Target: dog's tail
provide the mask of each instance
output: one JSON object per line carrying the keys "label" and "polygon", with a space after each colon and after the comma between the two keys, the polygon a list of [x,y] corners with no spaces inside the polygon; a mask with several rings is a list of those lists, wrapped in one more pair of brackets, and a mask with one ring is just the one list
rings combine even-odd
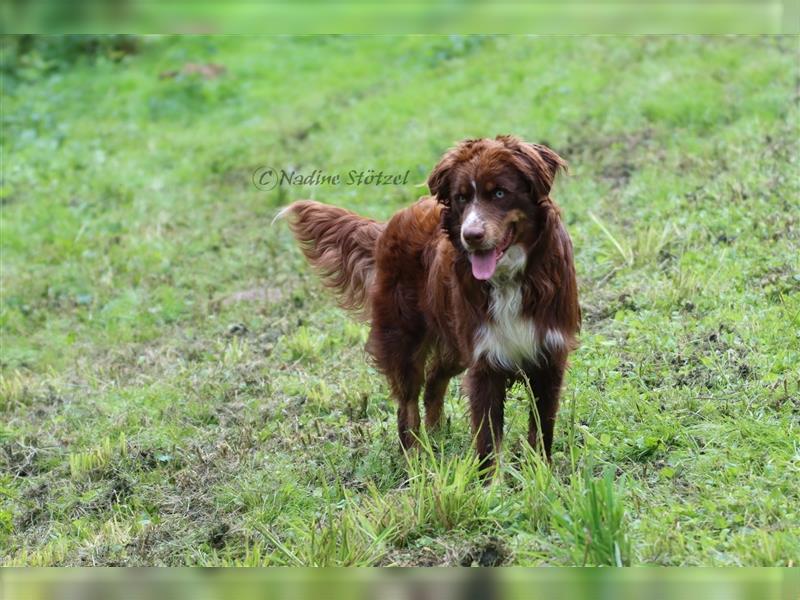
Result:
{"label": "dog's tail", "polygon": [[305,257],[320,276],[324,284],[336,292],[339,305],[363,318],[368,316],[367,298],[375,270],[375,244],[385,228],[385,224],[361,217],[347,210],[311,201],[299,201],[291,204],[277,214],[275,220],[286,217]]}

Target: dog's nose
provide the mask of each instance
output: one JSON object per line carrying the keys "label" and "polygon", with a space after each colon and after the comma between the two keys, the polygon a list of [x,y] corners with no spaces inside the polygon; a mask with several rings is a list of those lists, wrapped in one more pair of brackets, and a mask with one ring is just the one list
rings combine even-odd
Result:
{"label": "dog's nose", "polygon": [[462,234],[465,242],[472,244],[478,244],[482,242],[485,236],[485,232],[483,228],[479,226],[469,226],[462,229]]}

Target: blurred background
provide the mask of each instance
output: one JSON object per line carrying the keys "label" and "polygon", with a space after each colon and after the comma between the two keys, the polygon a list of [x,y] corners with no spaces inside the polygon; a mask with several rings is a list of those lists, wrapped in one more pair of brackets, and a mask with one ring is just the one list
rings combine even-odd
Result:
{"label": "blurred background", "polygon": [[721,34],[726,33],[799,33],[800,13],[795,2],[744,0],[729,2],[702,0],[688,2],[585,0],[568,0],[561,2],[538,2],[479,0],[455,0],[433,3],[419,3],[400,1],[321,2],[314,0],[258,3],[239,1],[221,3],[145,2],[138,0],[80,0],[66,5],[56,0],[15,0],[4,5],[2,14],[8,31],[55,33],[144,32],[313,34],[324,33],[460,33],[620,34],[689,33]]}
{"label": "blurred background", "polygon": [[799,592],[800,578],[796,571],[771,569],[676,570],[596,571],[570,569],[524,570],[520,569],[492,570],[428,571],[417,569],[402,571],[311,569],[260,571],[158,571],[151,569],[122,572],[65,570],[53,571],[11,569],[0,574],[0,590],[8,599],[21,600],[127,600],[131,599],[154,600],[159,598],[215,600],[224,598],[251,599],[285,598],[301,600],[332,599],[377,600],[529,600],[636,599],[654,597],[665,600],[692,598],[716,600],[794,600]]}

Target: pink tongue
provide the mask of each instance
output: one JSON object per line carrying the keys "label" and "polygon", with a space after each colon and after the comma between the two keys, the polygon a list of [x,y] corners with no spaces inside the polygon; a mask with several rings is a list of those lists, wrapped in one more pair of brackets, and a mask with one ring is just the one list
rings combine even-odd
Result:
{"label": "pink tongue", "polygon": [[469,258],[471,263],[473,276],[479,280],[486,280],[490,279],[495,271],[497,263],[497,257],[495,249],[489,251],[480,253],[470,253]]}

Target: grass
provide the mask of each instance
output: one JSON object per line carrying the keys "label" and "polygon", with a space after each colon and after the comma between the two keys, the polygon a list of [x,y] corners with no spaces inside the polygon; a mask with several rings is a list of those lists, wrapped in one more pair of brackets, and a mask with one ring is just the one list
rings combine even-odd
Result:
{"label": "grass", "polygon": [[[2,281],[0,407],[0,563],[11,565],[620,565],[797,565],[800,561],[800,308],[797,45],[791,37],[424,37],[144,38],[135,54],[20,70],[19,76],[3,75]],[[420,185],[441,153],[457,139],[507,132],[550,145],[570,162],[571,172],[554,189],[574,241],[584,319],[581,347],[572,357],[554,443],[553,465],[547,468],[524,444],[529,399],[524,385],[511,389],[503,457],[493,484],[482,486],[470,445],[467,405],[456,380],[446,398],[446,426],[407,458],[399,451],[388,388],[363,355],[366,328],[339,311],[308,270],[284,225],[269,226],[277,209],[294,199],[313,197],[383,219],[426,192]],[[262,193],[249,180],[260,165],[341,173],[368,168],[411,174],[406,186],[282,186]],[[160,73],[208,61],[226,66],[226,73],[212,79],[190,74],[159,78]]]}

